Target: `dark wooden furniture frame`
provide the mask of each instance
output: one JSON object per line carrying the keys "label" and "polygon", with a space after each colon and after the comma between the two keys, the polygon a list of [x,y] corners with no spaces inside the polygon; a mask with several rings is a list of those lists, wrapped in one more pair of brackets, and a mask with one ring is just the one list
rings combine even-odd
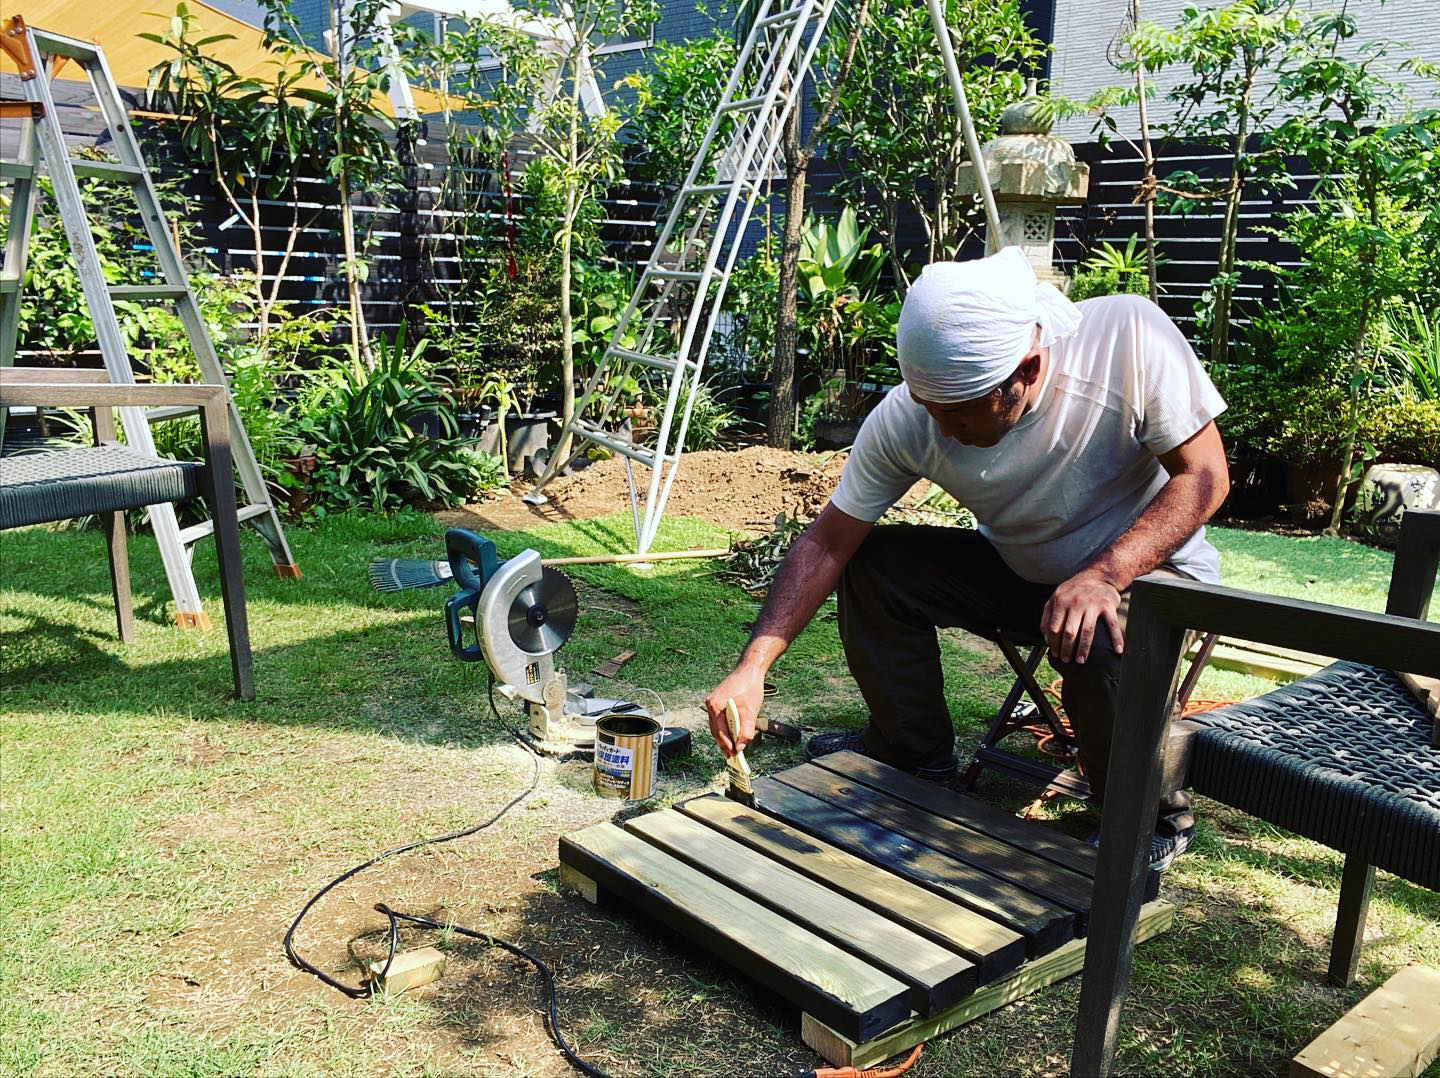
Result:
{"label": "dark wooden furniture frame", "polygon": [[[1299,648],[1342,659],[1440,677],[1440,625],[1424,622],[1440,562],[1440,512],[1411,510],[1405,517],[1391,578],[1385,615],[1161,577],[1144,577],[1134,585],[1117,719],[1125,735],[1113,739],[1109,793],[1102,817],[1101,836],[1071,1074],[1086,1077],[1111,1074],[1121,1011],[1128,985],[1136,920],[1140,908],[1156,800],[1166,768],[1164,745],[1185,634],[1191,629]],[[1352,965],[1374,868],[1347,857],[1337,918],[1337,945],[1331,967]]]}
{"label": "dark wooden furniture frame", "polygon": [[[222,385],[111,385],[104,370],[53,369],[16,367],[0,369],[0,407],[28,406],[92,412],[96,445],[116,444],[115,408],[192,408],[199,417],[204,458],[201,488],[215,521],[214,535],[234,683],[234,696],[247,701],[255,696],[237,516],[226,392]],[[126,643],[133,639],[134,629],[124,511],[103,513],[119,638]]]}

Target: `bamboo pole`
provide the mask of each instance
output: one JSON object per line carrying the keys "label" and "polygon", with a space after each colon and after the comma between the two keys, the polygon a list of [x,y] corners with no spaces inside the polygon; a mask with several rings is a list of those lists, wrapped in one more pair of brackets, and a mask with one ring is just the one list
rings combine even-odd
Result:
{"label": "bamboo pole", "polygon": [[644,563],[667,560],[700,559],[719,557],[731,553],[730,548],[715,548],[701,550],[637,553],[627,553],[542,559],[542,566],[578,565],[583,564],[613,564]]}

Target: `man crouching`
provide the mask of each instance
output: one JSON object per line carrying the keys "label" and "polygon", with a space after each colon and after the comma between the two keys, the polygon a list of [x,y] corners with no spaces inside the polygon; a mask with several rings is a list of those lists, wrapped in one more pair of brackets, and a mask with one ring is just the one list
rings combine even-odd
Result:
{"label": "man crouching", "polygon": [[[752,739],[768,670],[838,585],[839,628],[848,664],[870,711],[865,729],[818,735],[806,746],[809,757],[850,749],[928,779],[945,782],[956,774],[953,725],[944,698],[937,627],[958,627],[993,640],[998,631],[1043,636],[1062,682],[1062,700],[1078,741],[1081,764],[1097,800],[1103,798],[1114,721],[1130,584],[1140,576],[1157,571],[1209,582],[1219,581],[1219,560],[1202,527],[1229,492],[1228,465],[1214,420],[1226,407],[1178,327],[1150,300],[1114,295],[1074,304],[1036,275],[1017,247],[980,260],[930,264],[908,291],[898,323],[897,348],[902,380],[865,420],[830,503],[784,558],[740,662],[706,700],[712,734],[726,755]],[[977,529],[873,524],[920,479],[932,480],[974,514]],[[1163,869],[1188,846],[1195,826],[1187,796],[1180,790],[1161,801],[1152,848],[1151,867]],[[732,697],[742,718],[738,746],[732,744],[723,711]]]}

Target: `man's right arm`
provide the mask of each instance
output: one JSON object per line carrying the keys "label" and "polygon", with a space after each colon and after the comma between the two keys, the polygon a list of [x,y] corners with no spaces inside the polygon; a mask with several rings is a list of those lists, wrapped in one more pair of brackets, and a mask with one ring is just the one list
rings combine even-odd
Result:
{"label": "man's right arm", "polygon": [[769,669],[812,618],[839,581],[843,569],[874,525],[848,515],[830,503],[816,520],[791,547],[778,570],[749,641],[732,673],[705,699],[711,731],[725,756],[732,755],[737,746],[732,744],[725,717],[726,700],[734,699],[742,725],[738,748],[742,748],[754,737],[755,721],[763,701],[764,678]]}

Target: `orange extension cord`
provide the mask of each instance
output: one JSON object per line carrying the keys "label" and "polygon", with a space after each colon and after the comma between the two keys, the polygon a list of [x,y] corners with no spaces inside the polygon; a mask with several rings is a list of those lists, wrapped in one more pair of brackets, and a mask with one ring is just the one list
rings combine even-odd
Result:
{"label": "orange extension cord", "polygon": [[895,1067],[883,1069],[859,1069],[854,1067],[822,1068],[807,1073],[801,1078],[897,1078],[913,1067],[920,1057],[924,1046],[923,1042],[914,1048],[908,1057]]}

